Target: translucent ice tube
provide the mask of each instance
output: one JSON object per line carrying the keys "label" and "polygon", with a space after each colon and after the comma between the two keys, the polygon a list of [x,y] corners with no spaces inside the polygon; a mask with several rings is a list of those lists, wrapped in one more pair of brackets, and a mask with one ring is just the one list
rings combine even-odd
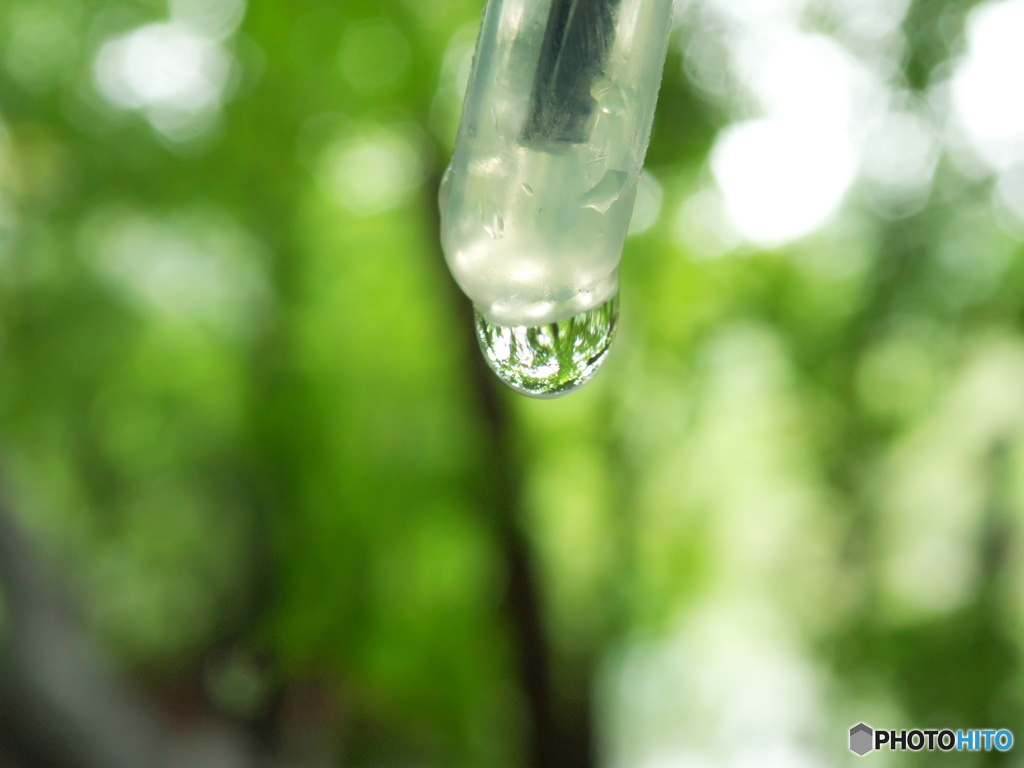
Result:
{"label": "translucent ice tube", "polygon": [[650,133],[671,28],[672,0],[488,0],[479,37],[454,156],[441,184],[442,242],[450,270],[477,310],[477,335],[487,362],[503,381],[524,394],[547,398],[571,392],[591,378],[605,359],[617,321],[618,269]]}

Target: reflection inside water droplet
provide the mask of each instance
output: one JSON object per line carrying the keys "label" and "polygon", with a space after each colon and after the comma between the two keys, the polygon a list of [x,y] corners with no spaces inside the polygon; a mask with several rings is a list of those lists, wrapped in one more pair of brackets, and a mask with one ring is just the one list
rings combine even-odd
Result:
{"label": "reflection inside water droplet", "polygon": [[476,312],[476,331],[482,352],[489,366],[505,384],[521,394],[539,398],[553,398],[572,393],[593,378],[606,359],[617,326],[618,314],[618,295],[599,306],[568,319],[544,325],[510,327],[494,325]]}

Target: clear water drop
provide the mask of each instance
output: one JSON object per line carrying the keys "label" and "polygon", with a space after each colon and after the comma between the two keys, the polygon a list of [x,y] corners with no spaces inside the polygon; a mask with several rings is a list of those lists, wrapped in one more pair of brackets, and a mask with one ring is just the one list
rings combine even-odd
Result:
{"label": "clear water drop", "polygon": [[606,359],[617,327],[619,305],[617,295],[601,305],[568,319],[544,325],[510,327],[494,325],[477,312],[475,321],[478,341],[487,364],[503,382],[515,391],[531,397],[547,399],[559,397],[575,391],[592,379]]}
{"label": "clear water drop", "polygon": [[495,204],[490,201],[484,201],[481,205],[481,222],[484,229],[491,238],[495,240],[500,240],[504,235],[504,219]]}
{"label": "clear water drop", "polygon": [[525,193],[530,196],[534,196],[534,191],[532,187],[527,183],[522,184],[522,188]]}
{"label": "clear water drop", "polygon": [[606,213],[622,192],[628,178],[628,174],[618,170],[608,170],[597,184],[582,196],[580,203],[582,207],[592,208],[601,213]]}
{"label": "clear water drop", "polygon": [[626,97],[623,92],[615,82],[606,77],[596,79],[591,89],[591,95],[598,103],[601,112],[607,115],[620,115],[627,111]]}

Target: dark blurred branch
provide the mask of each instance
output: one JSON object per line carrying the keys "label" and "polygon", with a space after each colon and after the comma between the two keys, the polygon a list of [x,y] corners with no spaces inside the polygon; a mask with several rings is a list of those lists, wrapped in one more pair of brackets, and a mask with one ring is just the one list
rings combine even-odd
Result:
{"label": "dark blurred branch", "polygon": [[156,768],[161,765],[165,733],[157,716],[146,703],[135,697],[75,620],[72,612],[13,518],[6,498],[0,493],[0,582],[6,606],[6,645],[0,649],[0,751],[25,768]]}
{"label": "dark blurred branch", "polygon": [[213,708],[204,693],[200,669],[180,670],[175,679],[185,695],[135,691],[85,631],[74,610],[11,513],[6,499],[0,492],[0,590],[6,610],[0,635],[0,768],[254,768],[258,766],[325,764],[333,748],[320,742],[331,724],[308,707],[301,711],[299,727],[289,727],[297,705],[301,708],[320,689],[299,683],[280,697],[262,718],[232,722]]}
{"label": "dark blurred branch", "polygon": [[554,692],[551,649],[543,619],[539,580],[522,522],[525,517],[523,498],[524,469],[516,450],[516,441],[508,401],[509,394],[488,367],[477,348],[472,304],[447,272],[439,238],[440,226],[436,192],[440,183],[440,162],[435,175],[428,180],[424,192],[424,203],[431,229],[430,242],[434,244],[434,263],[442,274],[441,283],[447,287],[465,359],[472,399],[469,405],[479,413],[487,452],[481,459],[482,482],[478,494],[481,509],[487,512],[503,550],[508,579],[505,607],[511,626],[519,667],[520,685],[529,708],[530,736],[529,751],[532,768],[589,768],[593,764],[589,689],[558,703]]}

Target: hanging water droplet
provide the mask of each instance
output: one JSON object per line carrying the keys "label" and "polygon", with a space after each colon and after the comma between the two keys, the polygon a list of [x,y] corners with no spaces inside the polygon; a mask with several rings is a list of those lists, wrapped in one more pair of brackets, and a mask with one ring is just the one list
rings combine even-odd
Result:
{"label": "hanging water droplet", "polygon": [[493,202],[488,200],[481,203],[480,215],[483,228],[492,239],[499,240],[504,236],[504,219]]}
{"label": "hanging water droplet", "polygon": [[479,311],[475,322],[479,343],[490,368],[514,390],[534,397],[554,397],[572,392],[594,376],[607,355],[617,320],[617,273],[646,148],[672,25],[673,1],[593,0],[488,0],[466,91],[463,116],[454,153],[452,188],[443,190],[442,245],[455,280]]}
{"label": "hanging water droplet", "polygon": [[555,398],[577,390],[595,375],[605,361],[617,326],[618,314],[618,295],[600,305],[568,319],[544,325],[510,327],[494,325],[476,312],[477,337],[485,359],[490,367],[504,383],[519,393],[538,398]]}
{"label": "hanging water droplet", "polygon": [[612,80],[606,77],[601,77],[594,81],[591,90],[591,95],[597,102],[602,113],[609,115],[619,115],[625,112],[627,108],[625,95],[619,86]]}

